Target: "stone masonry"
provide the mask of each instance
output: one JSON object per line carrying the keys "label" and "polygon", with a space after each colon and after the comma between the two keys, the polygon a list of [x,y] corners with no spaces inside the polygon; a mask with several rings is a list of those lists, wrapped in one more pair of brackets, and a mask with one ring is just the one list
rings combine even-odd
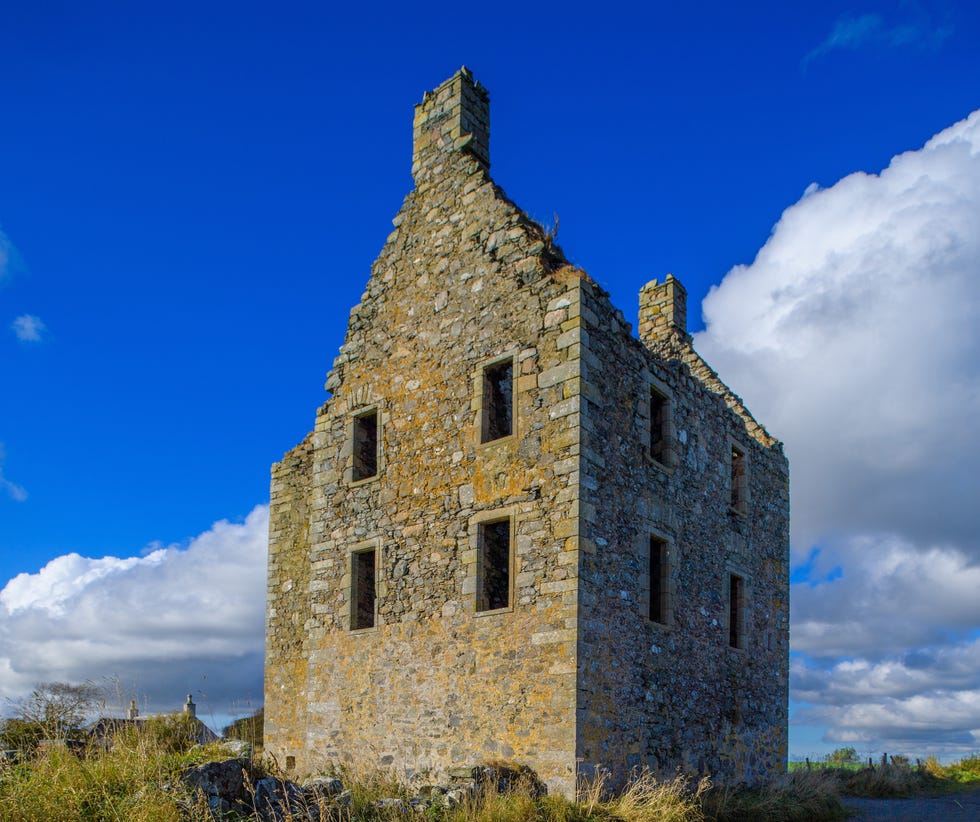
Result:
{"label": "stone masonry", "polygon": [[714,780],[756,782],[785,768],[788,648],[788,467],[781,448],[693,349],[686,328],[686,292],[676,278],[646,284],[640,294],[639,338],[591,277],[568,264],[552,237],[511,202],[489,177],[489,99],[465,67],[424,98],[414,114],[413,191],[404,199],[325,384],[331,398],[317,411],[314,429],[272,472],[265,699],[266,747],[284,766],[303,774],[341,763],[357,768],[395,768],[403,777],[438,780],[452,769],[498,759],[531,766],[553,791],[574,795],[578,778],[601,766],[622,780],[634,766],[712,774]]}

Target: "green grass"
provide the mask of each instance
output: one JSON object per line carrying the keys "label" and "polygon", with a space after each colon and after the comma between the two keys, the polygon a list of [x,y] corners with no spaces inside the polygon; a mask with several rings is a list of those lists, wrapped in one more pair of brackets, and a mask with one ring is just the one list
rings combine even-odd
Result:
{"label": "green grass", "polygon": [[[423,819],[432,822],[736,822],[740,820],[835,820],[844,818],[834,784],[807,774],[786,776],[763,789],[752,792],[713,788],[708,779],[690,780],[681,776],[663,781],[650,772],[638,772],[623,791],[610,791],[602,778],[584,785],[578,802],[558,796],[538,796],[531,783],[503,795],[493,792],[473,797],[454,807],[439,801],[423,813],[406,807],[377,807],[376,801],[387,796],[407,800],[412,794],[406,785],[384,773],[363,775],[339,774],[350,791],[350,803],[344,807],[324,802],[323,822],[391,822]],[[203,797],[191,794],[180,782],[179,772],[190,765],[228,757],[219,745],[176,752],[172,741],[134,732],[121,736],[111,750],[90,747],[82,756],[60,747],[43,750],[25,762],[0,767],[0,818],[6,822],[204,822],[212,818]],[[243,822],[258,816],[236,815],[227,822]],[[286,811],[285,822],[300,822]]]}
{"label": "green grass", "polygon": [[831,776],[838,784],[841,795],[860,797],[897,798],[951,793],[967,789],[980,789],[980,756],[974,755],[944,766],[933,757],[913,765],[900,756],[886,764],[869,765],[860,763],[804,762],[790,762],[789,767],[790,774],[809,773],[823,773]]}
{"label": "green grass", "polygon": [[[558,796],[538,796],[531,783],[506,794],[475,796],[455,807],[440,801],[422,813],[404,806],[378,807],[375,801],[386,796],[407,801],[412,794],[408,786],[386,773],[339,775],[350,792],[350,803],[344,807],[325,802],[323,820],[334,822],[421,820],[432,822],[739,822],[754,820],[796,822],[845,819],[840,795],[891,797],[923,795],[980,787],[980,757],[973,756],[945,766],[932,759],[915,766],[900,762],[881,766],[795,768],[765,786],[751,790],[712,786],[708,779],[694,780],[680,776],[664,780],[649,772],[638,772],[623,791],[612,791],[602,778],[583,785],[578,802]],[[81,756],[58,746],[38,752],[32,759],[13,765],[0,765],[0,819],[9,822],[201,822],[212,819],[202,797],[192,795],[182,784],[178,775],[187,766],[229,757],[220,746],[190,748],[157,729],[157,733],[130,732],[117,738],[113,749],[90,748]],[[238,815],[227,822],[258,818]]]}
{"label": "green grass", "polygon": [[[177,773],[182,768],[209,758],[207,750],[181,756],[146,745],[143,740],[134,737],[122,740],[112,751],[93,749],[81,757],[64,748],[55,747],[38,753],[27,761],[0,769],[0,818],[8,822],[40,822],[44,820],[66,820],[137,822],[177,822],[182,819],[181,808],[195,806],[195,797],[180,789]],[[210,758],[219,758],[216,750]]]}
{"label": "green grass", "polygon": [[839,770],[858,771],[868,766],[864,763],[859,762],[845,763],[835,763],[823,761],[816,761],[808,763],[804,761],[792,761],[788,763],[788,769],[789,773],[811,770]]}

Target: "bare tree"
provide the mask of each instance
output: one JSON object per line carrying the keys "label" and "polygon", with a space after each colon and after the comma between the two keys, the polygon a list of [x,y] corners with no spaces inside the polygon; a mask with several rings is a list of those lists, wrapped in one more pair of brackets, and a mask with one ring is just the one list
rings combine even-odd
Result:
{"label": "bare tree", "polygon": [[62,682],[44,682],[37,684],[29,696],[12,702],[18,720],[26,726],[34,728],[40,738],[63,740],[76,735],[81,729],[89,715],[101,701],[102,691],[91,682],[77,684]]}

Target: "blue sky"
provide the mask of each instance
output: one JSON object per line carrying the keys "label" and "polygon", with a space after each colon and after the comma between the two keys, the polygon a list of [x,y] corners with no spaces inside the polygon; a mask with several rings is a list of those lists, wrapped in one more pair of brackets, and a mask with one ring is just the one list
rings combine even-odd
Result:
{"label": "blue sky", "polygon": [[[787,447],[794,471],[794,710],[790,752],[809,755],[841,745],[947,753],[980,746],[978,607],[955,586],[977,575],[976,482],[966,468],[980,450],[977,411],[978,190],[975,129],[962,128],[931,151],[922,147],[980,108],[980,11],[973,3],[925,2],[561,6],[331,9],[322,4],[169,4],[164,11],[125,4],[6,3],[0,50],[0,588],[0,696],[16,696],[32,680],[115,675],[150,708],[178,707],[188,690],[220,717],[261,700],[262,568],[269,465],[310,429],[332,358],[410,181],[412,106],[464,63],[491,92],[491,174],[515,201],[542,223],[560,217],[559,243],[634,319],[639,286],[672,271],[685,283],[699,348]],[[914,711],[928,701],[936,721]]]}

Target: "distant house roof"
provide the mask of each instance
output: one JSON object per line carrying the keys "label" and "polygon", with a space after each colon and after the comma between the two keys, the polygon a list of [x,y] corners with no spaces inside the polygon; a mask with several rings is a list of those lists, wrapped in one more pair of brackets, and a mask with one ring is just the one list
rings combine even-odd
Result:
{"label": "distant house roof", "polygon": [[[110,717],[99,717],[88,725],[85,729],[90,739],[99,742],[108,743],[117,734],[129,728],[139,728],[152,717],[141,717],[133,699],[130,704],[126,718]],[[199,744],[208,744],[222,739],[196,716],[196,707],[188,695],[181,714],[174,712],[169,716],[182,716],[188,719],[194,726],[193,740]]]}

